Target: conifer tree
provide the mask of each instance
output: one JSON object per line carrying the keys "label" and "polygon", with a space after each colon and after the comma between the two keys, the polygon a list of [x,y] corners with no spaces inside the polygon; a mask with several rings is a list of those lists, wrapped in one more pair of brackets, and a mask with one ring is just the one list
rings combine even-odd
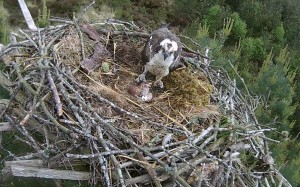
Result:
{"label": "conifer tree", "polygon": [[6,19],[7,15],[7,12],[4,7],[3,4],[3,0],[0,0],[0,43],[8,43],[8,37],[9,31],[7,17]]}
{"label": "conifer tree", "polygon": [[258,74],[250,86],[251,90],[257,94],[262,96],[262,104],[257,108],[256,113],[260,123],[268,125],[277,129],[276,132],[269,134],[270,137],[280,141],[280,143],[271,144],[271,150],[276,160],[277,165],[283,172],[286,177],[293,183],[299,182],[300,170],[300,161],[299,163],[300,154],[296,150],[300,145],[290,140],[290,134],[295,123],[291,118],[295,111],[298,104],[293,103],[293,97],[295,97],[295,90],[294,81],[296,73],[295,71],[290,69],[289,60],[289,54],[286,47],[281,50],[277,58],[274,58],[273,53],[270,52],[263,64]]}

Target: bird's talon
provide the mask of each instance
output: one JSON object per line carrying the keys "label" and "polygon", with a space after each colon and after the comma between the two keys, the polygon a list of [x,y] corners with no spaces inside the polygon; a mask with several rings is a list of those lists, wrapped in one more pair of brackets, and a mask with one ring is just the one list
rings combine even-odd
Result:
{"label": "bird's talon", "polygon": [[146,81],[145,76],[146,75],[142,74],[141,75],[140,74],[136,80],[137,83],[144,82]]}
{"label": "bird's talon", "polygon": [[161,89],[163,89],[164,86],[162,81],[161,80],[157,80],[159,81],[156,81],[154,85],[160,88]]}

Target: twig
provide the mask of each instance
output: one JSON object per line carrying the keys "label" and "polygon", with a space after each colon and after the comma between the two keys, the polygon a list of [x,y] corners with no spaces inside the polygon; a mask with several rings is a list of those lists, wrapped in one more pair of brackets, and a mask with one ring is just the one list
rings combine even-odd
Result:
{"label": "twig", "polygon": [[47,78],[50,85],[50,90],[51,88],[52,93],[56,108],[57,115],[60,116],[63,114],[62,104],[60,98],[55,84],[51,75],[51,74],[50,70],[47,70]]}
{"label": "twig", "polygon": [[97,31],[98,31],[105,34],[110,33],[111,36],[121,35],[130,36],[136,36],[144,38],[148,38],[150,35],[151,34],[141,32],[131,31],[133,32],[129,31],[113,31],[101,28],[102,29],[97,29]]}
{"label": "twig", "polygon": [[[123,187],[127,186],[125,184],[123,175],[121,170],[120,165],[119,163],[114,155],[110,155],[111,158],[115,166],[116,167],[120,182],[121,186]],[[103,136],[101,128],[98,125],[96,128],[99,140],[103,146],[106,151],[110,151],[110,150],[107,145],[104,139],[103,140]]]}
{"label": "twig", "polygon": [[60,129],[67,134],[70,134],[71,131],[67,128],[63,126],[60,124],[59,123],[51,114],[48,110],[46,106],[44,101],[42,100],[40,100],[40,102],[42,109],[48,118],[52,121],[55,126],[56,126]]}
{"label": "twig", "polygon": [[66,157],[70,158],[83,159],[85,159],[96,158],[102,156],[106,156],[118,154],[121,154],[134,153],[138,151],[134,149],[128,149],[126,150],[112,150],[104,152],[97,153],[93,154],[83,154],[85,155],[79,154],[72,154],[68,153],[67,152]]}
{"label": "twig", "polygon": [[19,66],[16,62],[14,66],[15,67],[19,80],[27,91],[29,91],[31,94],[36,95],[38,94],[36,90],[34,90],[30,84],[24,79],[20,72]]}
{"label": "twig", "polygon": [[[155,186],[158,187],[162,187],[161,183],[159,181],[157,174],[155,170],[149,166],[151,164],[143,164],[144,168],[148,171],[148,173],[153,181]],[[138,159],[144,162],[148,163],[145,159],[141,153],[137,153],[137,157],[140,158]]]}

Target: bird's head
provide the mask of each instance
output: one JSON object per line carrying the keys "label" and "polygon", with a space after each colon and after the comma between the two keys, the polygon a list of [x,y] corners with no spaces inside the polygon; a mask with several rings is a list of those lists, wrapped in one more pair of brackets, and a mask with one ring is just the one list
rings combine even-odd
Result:
{"label": "bird's head", "polygon": [[173,54],[178,50],[178,46],[176,42],[174,41],[169,40],[171,39],[164,39],[160,44],[162,52],[162,53],[164,56],[164,60]]}

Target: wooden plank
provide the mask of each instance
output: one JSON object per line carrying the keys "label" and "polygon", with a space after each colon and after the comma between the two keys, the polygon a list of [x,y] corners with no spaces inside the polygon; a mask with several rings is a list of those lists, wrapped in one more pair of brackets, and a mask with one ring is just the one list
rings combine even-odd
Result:
{"label": "wooden plank", "polygon": [[92,176],[92,173],[90,172],[83,172],[68,170],[61,170],[49,169],[32,167],[26,166],[22,166],[12,165],[11,168],[11,173],[13,176],[24,177],[32,177],[43,178],[54,179],[73,180],[90,180]]}
{"label": "wooden plank", "polygon": [[32,31],[36,31],[38,30],[36,26],[29,10],[24,0],[18,0],[20,7],[22,11],[24,17],[29,29]]}
{"label": "wooden plank", "polygon": [[7,131],[9,131],[13,129],[11,125],[10,126],[9,122],[1,122],[0,125],[0,132]]}
{"label": "wooden plank", "polygon": [[5,167],[9,167],[13,165],[22,166],[38,167],[41,167],[43,164],[43,160],[36,159],[34,160],[24,160],[10,161],[6,161],[4,162],[5,166]]}

